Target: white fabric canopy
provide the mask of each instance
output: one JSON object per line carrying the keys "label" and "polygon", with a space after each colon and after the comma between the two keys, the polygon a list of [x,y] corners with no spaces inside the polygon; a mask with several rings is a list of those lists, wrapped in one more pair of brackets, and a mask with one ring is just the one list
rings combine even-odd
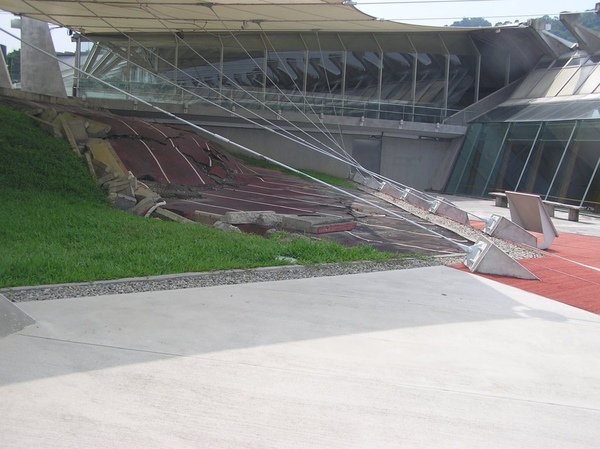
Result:
{"label": "white fabric canopy", "polygon": [[[207,32],[282,31],[374,32],[441,31],[436,27],[426,27],[379,20],[361,12],[351,5],[344,4],[341,0],[297,0],[293,1],[269,0],[214,0],[210,2],[195,0],[112,0],[108,1],[94,0],[2,0],[1,8],[12,13],[63,26],[83,34],[114,33],[118,31],[128,33],[153,33],[180,30],[184,32]],[[466,31],[462,29],[445,27],[444,32]]]}

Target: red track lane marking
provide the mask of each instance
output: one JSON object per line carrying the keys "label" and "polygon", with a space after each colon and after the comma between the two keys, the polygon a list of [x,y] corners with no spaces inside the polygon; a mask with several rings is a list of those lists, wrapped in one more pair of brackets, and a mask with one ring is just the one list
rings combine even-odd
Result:
{"label": "red track lane marking", "polygon": [[258,189],[262,189],[272,191],[279,191],[284,190],[293,193],[309,196],[320,198],[330,198],[329,196],[308,192],[304,192],[296,191],[292,189],[285,189],[269,187],[262,186],[255,184],[248,184],[244,187],[254,187]]}
{"label": "red track lane marking", "polygon": [[[567,262],[575,264],[583,267],[586,268],[597,271],[600,271],[600,268],[598,267],[593,266],[585,264],[554,254],[548,253],[547,256],[558,258]],[[542,253],[545,254],[547,253]]]}
{"label": "red track lane marking", "polygon": [[154,126],[150,123],[142,122],[157,131],[161,134],[167,139],[171,140],[166,134],[159,129]]}
{"label": "red track lane marking", "polygon": [[[198,147],[202,149],[202,146],[196,141],[194,137],[192,137],[192,139],[198,146]],[[208,157],[209,161],[209,167],[212,167],[212,159],[209,155]],[[212,151],[207,141],[206,143],[205,141],[206,145],[206,146],[209,151],[209,152],[213,152]]]}
{"label": "red track lane marking", "polygon": [[146,147],[148,151],[151,155],[155,161],[159,168],[162,173],[167,181],[168,182],[170,183],[171,181],[170,180],[164,171],[160,163],[153,153],[149,146],[142,140],[139,141]]}
{"label": "red track lane marking", "polygon": [[228,210],[233,211],[238,211],[240,212],[244,210],[228,207],[218,206],[211,203],[208,203],[191,200],[183,200],[183,202],[187,202],[200,205],[205,207],[206,208],[215,208]]}
{"label": "red track lane marking", "polygon": [[170,142],[172,146],[178,153],[187,163],[197,176],[204,186],[206,183],[198,172],[195,168],[191,163],[187,157],[181,153],[181,152],[175,145],[171,138],[166,135],[163,131],[149,123],[144,123],[161,134]]}
{"label": "red track lane marking", "polygon": [[[223,198],[229,200],[244,202],[263,205],[273,207],[292,210],[301,212],[305,213],[309,213],[313,214],[315,211],[285,206],[281,206],[275,205],[271,203],[262,202],[250,200],[237,198],[233,198],[225,196],[210,194],[204,192],[202,194],[210,197]],[[331,216],[337,216],[336,214]],[[330,215],[332,214],[327,214]]]}
{"label": "red track lane marking", "polygon": [[133,128],[127,123],[120,119],[115,119],[120,122],[126,126],[130,129],[132,130],[135,135],[139,135],[135,129]]}
{"label": "red track lane marking", "polygon": [[[575,275],[567,273],[567,272],[552,268],[533,262],[534,259],[529,259],[529,264],[538,268],[543,269],[557,273],[583,282],[592,284],[600,286],[600,283],[596,282],[592,280],[585,279]],[[563,260],[582,266],[596,270],[595,268],[586,266],[573,261],[567,259],[563,259]]]}
{"label": "red track lane marking", "polygon": [[203,184],[205,185],[206,183],[198,172],[193,165],[185,155],[176,147],[171,138],[168,138],[172,146],[181,156],[188,164]]}
{"label": "red track lane marking", "polygon": [[[322,202],[308,200],[297,198],[291,198],[288,196],[282,196],[263,193],[258,194],[265,197],[276,198],[287,200],[292,200],[303,203],[307,204],[326,205],[324,206],[340,209],[345,209],[347,207],[333,204],[325,204]],[[257,194],[254,192],[248,191],[246,190],[238,189],[239,192],[240,190],[251,194]]]}

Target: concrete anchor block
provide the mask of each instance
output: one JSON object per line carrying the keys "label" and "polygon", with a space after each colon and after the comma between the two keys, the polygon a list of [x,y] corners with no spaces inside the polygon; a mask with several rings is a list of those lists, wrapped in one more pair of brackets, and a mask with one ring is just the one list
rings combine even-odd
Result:
{"label": "concrete anchor block", "polygon": [[237,227],[228,223],[222,222],[223,221],[218,221],[214,223],[213,227],[222,231],[226,232],[241,233],[242,231]]}
{"label": "concrete anchor block", "polygon": [[380,193],[387,195],[395,199],[401,199],[405,193],[405,189],[400,189],[386,182],[384,182],[381,189],[380,188]]}
{"label": "concrete anchor block", "polygon": [[431,204],[429,211],[431,213],[445,217],[462,224],[466,225],[470,225],[470,223],[467,212],[463,210],[452,204],[445,202],[443,198],[436,198]]}
{"label": "concrete anchor block", "polygon": [[193,221],[207,225],[213,226],[217,221],[221,221],[223,215],[217,214],[201,211],[194,211]]}
{"label": "concrete anchor block", "polygon": [[367,181],[365,185],[370,188],[377,191],[380,191],[384,184],[371,177],[366,179],[368,180]]}
{"label": "concrete anchor block", "polygon": [[367,178],[364,177],[361,172],[357,171],[353,174],[352,180],[355,182],[362,185],[366,184],[366,182]]}
{"label": "concrete anchor block", "polygon": [[467,255],[464,264],[468,267],[470,271],[479,273],[513,277],[521,279],[532,280],[539,280],[539,278],[513,259],[490,241],[484,237],[479,237],[477,243],[467,248]]}
{"label": "concrete anchor block", "polygon": [[490,219],[486,220],[486,225],[483,230],[483,232],[491,236],[534,247],[537,247],[537,237],[530,233],[522,227],[502,216],[494,214]]}
{"label": "concrete anchor block", "polygon": [[425,210],[429,210],[431,206],[431,202],[427,199],[422,197],[415,191],[411,189],[406,189],[406,194],[403,199],[410,204],[417,207],[421,208]]}
{"label": "concrete anchor block", "polygon": [[353,175],[352,180],[357,183],[365,186],[371,189],[379,191],[383,187],[383,183],[378,182],[377,180],[372,177],[368,176],[364,176],[361,172],[358,171]]}
{"label": "concrete anchor block", "polygon": [[177,214],[169,210],[165,209],[161,207],[157,207],[152,213],[152,216],[160,219],[164,221],[168,221],[181,223],[188,224],[195,224],[195,222]]}

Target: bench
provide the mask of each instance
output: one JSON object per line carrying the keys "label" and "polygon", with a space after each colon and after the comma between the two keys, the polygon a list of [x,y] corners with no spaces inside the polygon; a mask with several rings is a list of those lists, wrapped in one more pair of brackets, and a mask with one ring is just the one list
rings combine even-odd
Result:
{"label": "bench", "polygon": [[580,210],[585,209],[585,207],[572,205],[557,202],[542,200],[543,203],[550,217],[554,217],[555,208],[560,208],[567,209],[568,213],[568,221],[572,221],[577,222],[579,221],[579,214]]}
{"label": "bench", "polygon": [[508,206],[508,202],[506,194],[502,192],[490,192],[489,195],[494,197],[495,201],[495,206],[507,208]]}
{"label": "bench", "polygon": [[[547,212],[550,217],[555,217],[555,208],[567,209],[568,213],[568,221],[579,222],[579,211],[585,209],[585,207],[572,205],[551,201],[546,200],[542,200]],[[500,207],[508,207],[508,200],[506,194],[503,192],[489,192],[489,195],[494,197],[495,201],[495,206]]]}

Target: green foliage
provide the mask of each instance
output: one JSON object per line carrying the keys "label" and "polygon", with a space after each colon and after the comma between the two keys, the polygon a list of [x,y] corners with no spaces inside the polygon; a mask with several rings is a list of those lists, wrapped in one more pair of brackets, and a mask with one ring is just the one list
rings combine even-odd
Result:
{"label": "green foliage", "polygon": [[475,17],[473,18],[463,18],[462,20],[453,22],[450,26],[453,27],[488,27],[493,25],[484,18],[480,17]]}
{"label": "green foliage", "polygon": [[70,196],[85,197],[98,200],[103,196],[83,163],[82,158],[77,157],[68,144],[63,140],[51,138],[43,131],[37,127],[34,119],[16,111],[0,105],[0,166],[0,186],[16,188],[22,190],[30,190],[61,193]]}
{"label": "green foliage", "polygon": [[268,239],[253,235],[224,233],[213,228],[200,225],[188,225],[145,219],[114,209],[108,205],[86,168],[65,142],[50,137],[37,128],[33,119],[0,105],[0,196],[3,200],[0,216],[0,287],[89,281],[130,277],[280,265],[287,264],[279,256],[293,257],[303,264],[389,259],[398,255],[378,252],[367,246],[347,248],[333,242],[284,237]]}
{"label": "green foliage", "polygon": [[19,82],[21,78],[21,68],[20,53],[20,49],[16,49],[6,55],[6,62],[10,77],[13,83]]}

